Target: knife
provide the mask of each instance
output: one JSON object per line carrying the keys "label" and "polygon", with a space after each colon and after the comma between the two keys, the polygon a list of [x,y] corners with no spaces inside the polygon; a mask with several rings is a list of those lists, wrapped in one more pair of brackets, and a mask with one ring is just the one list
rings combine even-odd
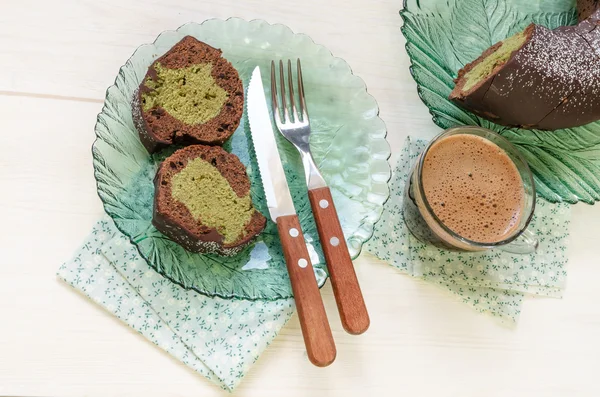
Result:
{"label": "knife", "polygon": [[330,327],[299,221],[289,189],[277,146],[265,95],[259,66],[254,69],[249,85],[247,97],[247,111],[253,143],[260,173],[264,188],[267,204],[271,218],[276,223],[297,308],[303,336],[309,360],[316,366],[324,367],[332,363],[336,356],[336,349]]}

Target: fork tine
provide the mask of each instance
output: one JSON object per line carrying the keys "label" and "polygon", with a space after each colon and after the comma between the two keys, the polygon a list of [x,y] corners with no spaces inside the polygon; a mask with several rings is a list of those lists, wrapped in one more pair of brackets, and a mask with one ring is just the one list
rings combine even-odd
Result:
{"label": "fork tine", "polygon": [[280,77],[280,82],[281,86],[280,88],[282,100],[282,105],[284,118],[283,122],[287,122],[291,121],[287,106],[285,87],[284,69],[282,60],[279,61]]}
{"label": "fork tine", "polygon": [[276,79],[275,64],[273,60],[271,63],[271,92],[272,106],[275,118],[277,122],[281,122],[281,120],[278,103],[277,96],[277,86]]}
{"label": "fork tine", "polygon": [[288,83],[290,94],[290,99],[292,114],[293,119],[294,117],[294,122],[300,120],[300,116],[297,112],[295,101],[293,78],[292,73],[291,60],[288,59],[287,65],[288,73]]}
{"label": "fork tine", "polygon": [[304,90],[303,79],[300,59],[298,57],[297,62],[298,87],[299,102],[300,106],[300,110],[302,114],[302,122],[308,122],[308,114],[306,106]]}

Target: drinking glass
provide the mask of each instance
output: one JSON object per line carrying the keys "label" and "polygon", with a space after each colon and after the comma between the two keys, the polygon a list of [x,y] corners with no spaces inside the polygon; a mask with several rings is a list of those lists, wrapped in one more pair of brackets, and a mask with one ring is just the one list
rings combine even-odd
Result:
{"label": "drinking glass", "polygon": [[[404,193],[403,210],[405,223],[412,234],[421,241],[443,248],[458,251],[480,251],[497,248],[514,253],[523,254],[535,252],[538,246],[538,240],[534,233],[527,229],[534,213],[536,193],[533,176],[527,163],[516,147],[500,135],[490,130],[484,128],[471,126],[462,126],[445,130],[431,141],[420,155],[409,174]],[[501,241],[484,243],[470,240],[458,234],[449,228],[437,217],[429,203],[425,194],[422,181],[422,175],[424,160],[433,144],[445,138],[457,134],[475,135],[490,141],[501,148],[511,158],[519,173],[523,184],[524,198],[522,211],[518,226],[512,233]]]}

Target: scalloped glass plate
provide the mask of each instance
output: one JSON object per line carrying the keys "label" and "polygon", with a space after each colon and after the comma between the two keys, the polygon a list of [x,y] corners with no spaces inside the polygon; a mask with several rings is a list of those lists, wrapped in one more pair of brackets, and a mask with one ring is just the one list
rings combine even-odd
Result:
{"label": "scalloped glass plate", "polygon": [[552,131],[528,130],[503,127],[474,115],[458,107],[448,100],[458,69],[478,57],[486,48],[520,30],[532,22],[551,28],[577,23],[573,0],[550,0],[540,1],[518,0],[451,0],[443,2],[432,0],[405,0],[401,15],[404,21],[402,31],[406,39],[406,49],[411,61],[411,73],[417,84],[420,98],[428,107],[435,123],[442,128],[448,128],[458,125],[479,125],[499,132],[521,150],[533,171],[538,195],[552,202],[562,202],[574,203],[581,201],[592,204],[600,198],[600,121],[575,128]]}
{"label": "scalloped glass plate", "polygon": [[[378,104],[367,92],[364,82],[354,75],[346,62],[333,56],[325,47],[315,44],[308,36],[294,33],[284,25],[272,25],[260,20],[249,21],[233,18],[226,20],[208,20],[201,24],[191,23],[159,35],[154,44],[140,46],[120,70],[114,85],[108,88],[104,108],[98,117],[93,155],[98,191],[107,212],[114,220],[119,229],[128,236],[151,266],[166,277],[183,286],[207,295],[228,298],[261,299],[273,300],[293,296],[275,226],[271,221],[258,239],[240,254],[233,257],[190,253],[157,231],[151,223],[153,202],[153,178],[158,164],[168,153],[150,156],[141,144],[132,121],[130,101],[151,63],[187,34],[223,50],[223,55],[237,68],[246,88],[252,70],[258,65],[266,71],[272,59],[302,58],[307,101],[312,125],[311,148],[325,178],[330,185],[351,255],[356,258],[363,243],[370,238],[374,224],[379,218],[388,193],[390,147],[385,139],[386,127],[378,115]],[[324,261],[307,195],[302,166],[294,149],[277,134],[279,148],[319,284],[323,285],[327,277]],[[224,148],[237,155],[246,166],[251,182],[254,205],[268,217],[266,204],[249,136],[248,124],[245,113],[239,127]]]}

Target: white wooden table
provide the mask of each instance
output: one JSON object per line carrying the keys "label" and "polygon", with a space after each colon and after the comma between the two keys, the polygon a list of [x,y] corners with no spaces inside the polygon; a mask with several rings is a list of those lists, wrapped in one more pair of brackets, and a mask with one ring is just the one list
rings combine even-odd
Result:
{"label": "white wooden table", "polygon": [[[90,149],[94,136],[93,127],[107,87],[113,83],[117,71],[139,44],[150,42],[163,30],[174,29],[186,22],[233,16],[283,23],[327,46],[335,55],[346,59],[376,98],[389,131],[389,141],[396,153],[407,134],[430,137],[438,131],[416,93],[400,29],[400,1],[384,0],[175,0],[171,1],[147,0],[0,0],[0,395],[48,396],[175,395],[217,396],[226,394],[56,279],[57,266],[69,258],[103,211],[95,190]],[[598,260],[600,208],[577,204],[574,213],[568,288],[564,299],[527,299],[518,328],[510,330],[475,312],[440,289],[400,274],[394,268],[364,256],[355,263],[372,318],[372,328],[361,337],[346,335],[340,325],[329,285],[322,291],[338,348],[337,362],[326,369],[317,369],[306,360],[297,318],[292,320],[247,376],[235,394],[242,396],[368,396],[383,395],[414,396],[600,396],[600,264]]]}

